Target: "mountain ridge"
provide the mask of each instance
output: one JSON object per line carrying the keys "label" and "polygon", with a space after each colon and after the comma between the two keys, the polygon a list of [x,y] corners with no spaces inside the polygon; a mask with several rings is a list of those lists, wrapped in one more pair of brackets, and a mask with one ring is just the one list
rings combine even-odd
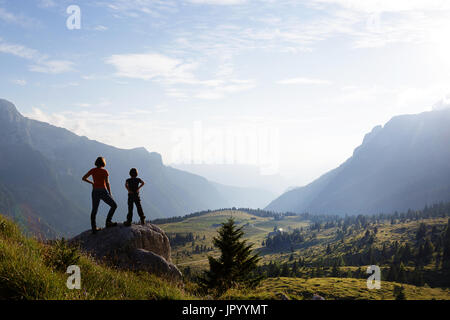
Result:
{"label": "mountain ridge", "polygon": [[[355,214],[400,211],[409,209],[422,208],[424,205],[450,199],[450,161],[450,152],[448,146],[450,139],[450,109],[424,112],[419,114],[395,116],[383,126],[375,126],[364,138],[362,144],[355,149],[351,157],[336,168],[324,174],[308,185],[294,189],[285,193],[270,203],[265,209],[269,210],[337,214]],[[418,185],[427,186],[422,189],[415,187]]]}

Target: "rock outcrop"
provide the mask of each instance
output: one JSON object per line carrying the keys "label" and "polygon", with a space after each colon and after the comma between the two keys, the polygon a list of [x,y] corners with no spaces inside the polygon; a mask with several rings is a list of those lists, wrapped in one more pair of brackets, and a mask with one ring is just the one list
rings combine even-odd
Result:
{"label": "rock outcrop", "polygon": [[120,223],[117,227],[106,228],[94,234],[89,230],[82,233],[70,240],[72,244],[79,245],[82,251],[88,253],[96,259],[123,269],[138,271],[146,271],[176,281],[181,279],[182,275],[176,266],[171,261],[171,249],[169,240],[163,230],[156,226],[148,223],[143,226],[134,224],[130,227],[126,227]]}

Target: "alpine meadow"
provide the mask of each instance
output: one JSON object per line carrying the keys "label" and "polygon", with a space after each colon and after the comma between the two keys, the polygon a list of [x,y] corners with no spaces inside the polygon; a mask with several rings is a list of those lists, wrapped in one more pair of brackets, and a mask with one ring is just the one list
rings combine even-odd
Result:
{"label": "alpine meadow", "polygon": [[[194,0],[16,1],[0,0],[0,299],[2,307],[41,314],[94,316],[118,310],[173,319],[286,319],[311,315],[323,317],[376,315],[403,318],[410,312],[447,308],[450,297],[450,51],[450,2],[437,0]],[[54,310],[64,300],[63,314]]]}

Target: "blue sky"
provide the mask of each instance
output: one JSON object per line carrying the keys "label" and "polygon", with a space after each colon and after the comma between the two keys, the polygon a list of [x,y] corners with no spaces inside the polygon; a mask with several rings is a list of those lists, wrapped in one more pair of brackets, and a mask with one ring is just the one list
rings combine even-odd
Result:
{"label": "blue sky", "polygon": [[[259,166],[264,174],[278,173],[288,179],[287,184],[303,185],[344,161],[374,126],[383,124],[395,115],[428,111],[438,102],[446,106],[450,89],[450,2],[438,0],[303,0],[166,0],[55,1],[0,0],[0,97],[11,100],[25,116],[67,128],[81,135],[120,147],[129,148],[142,146],[162,154],[164,162],[247,163]],[[68,5],[78,5],[81,11],[81,29],[69,30],[66,25]]]}

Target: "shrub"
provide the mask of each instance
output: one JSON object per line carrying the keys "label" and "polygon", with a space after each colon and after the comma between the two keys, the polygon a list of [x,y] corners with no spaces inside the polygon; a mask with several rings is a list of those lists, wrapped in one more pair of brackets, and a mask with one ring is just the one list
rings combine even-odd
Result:
{"label": "shrub", "polygon": [[50,246],[47,246],[44,255],[44,261],[46,265],[58,271],[65,272],[68,266],[77,264],[80,258],[80,253],[77,247],[69,245],[67,241],[63,238],[59,240],[55,240]]}

